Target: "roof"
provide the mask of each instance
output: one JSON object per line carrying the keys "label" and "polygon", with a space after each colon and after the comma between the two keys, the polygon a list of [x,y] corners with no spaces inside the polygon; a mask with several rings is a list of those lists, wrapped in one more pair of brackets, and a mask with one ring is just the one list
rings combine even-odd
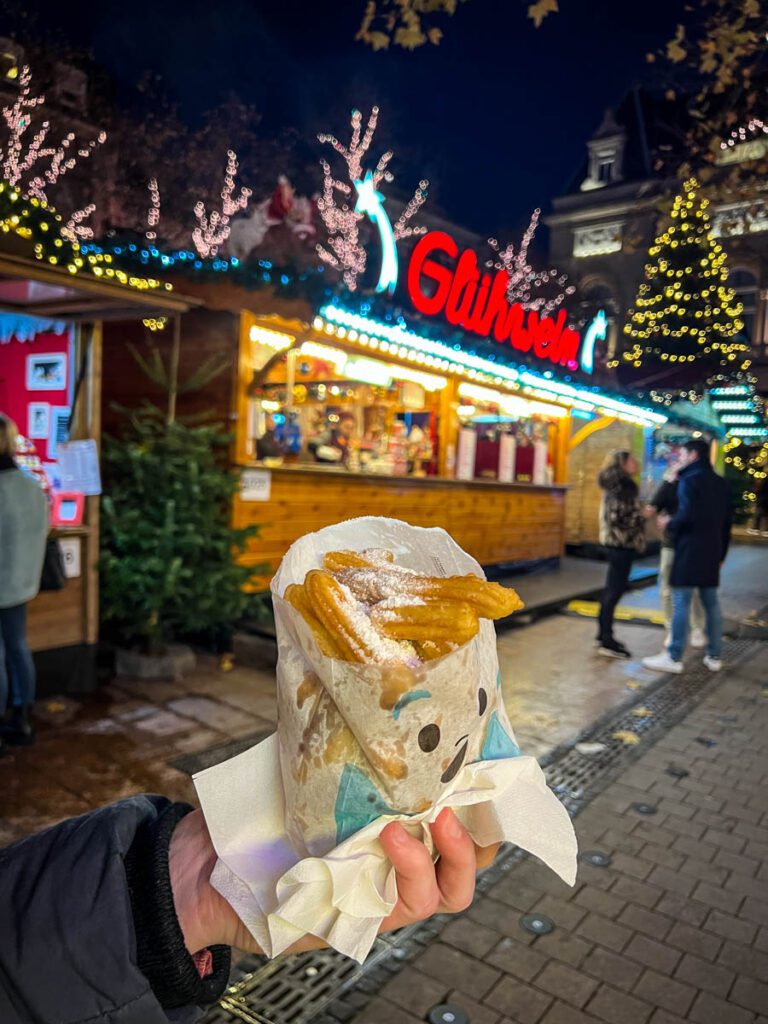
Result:
{"label": "roof", "polygon": [[[621,181],[606,185],[599,190],[601,197],[608,195],[612,189],[629,183],[664,178],[675,171],[680,162],[688,119],[685,98],[669,99],[665,93],[639,88],[627,92],[615,110],[607,112],[592,139],[615,136],[622,128],[626,136]],[[563,193],[567,195],[580,193],[580,186],[587,176],[588,162],[585,139],[584,155],[578,170]],[[610,116],[612,124],[606,119]]]}

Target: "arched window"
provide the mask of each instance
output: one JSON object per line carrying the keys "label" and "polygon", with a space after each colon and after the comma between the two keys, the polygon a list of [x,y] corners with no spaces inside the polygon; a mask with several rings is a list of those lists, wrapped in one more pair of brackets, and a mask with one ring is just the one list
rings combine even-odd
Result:
{"label": "arched window", "polygon": [[606,361],[614,357],[618,339],[618,332],[617,328],[619,307],[614,292],[608,284],[594,279],[578,288],[582,296],[581,305],[585,322],[589,322],[602,309],[607,316],[609,325],[605,340],[597,343],[595,351],[595,366],[603,366]]}
{"label": "arched window", "polygon": [[756,333],[759,292],[757,278],[753,271],[746,268],[735,268],[730,275],[727,282],[729,286],[734,288],[737,297],[743,305],[742,319],[744,323],[743,334],[752,346],[757,347],[761,343]]}

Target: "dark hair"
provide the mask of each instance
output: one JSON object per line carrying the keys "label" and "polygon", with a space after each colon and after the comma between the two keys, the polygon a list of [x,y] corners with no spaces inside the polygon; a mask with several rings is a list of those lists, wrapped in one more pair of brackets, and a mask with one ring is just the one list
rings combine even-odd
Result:
{"label": "dark hair", "polygon": [[685,442],[683,447],[688,451],[696,454],[699,459],[704,462],[709,462],[710,456],[710,442],[702,438],[693,438]]}

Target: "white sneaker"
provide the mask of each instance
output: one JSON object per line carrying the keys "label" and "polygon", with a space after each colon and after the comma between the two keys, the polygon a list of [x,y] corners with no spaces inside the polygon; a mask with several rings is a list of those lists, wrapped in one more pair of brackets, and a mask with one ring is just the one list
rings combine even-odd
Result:
{"label": "white sneaker", "polygon": [[711,672],[716,672],[721,670],[723,664],[721,659],[714,658],[707,655],[703,658],[703,663]]}
{"label": "white sneaker", "polygon": [[644,667],[651,669],[655,671],[679,674],[683,672],[684,666],[683,661],[675,661],[666,649],[660,653],[656,655],[643,658],[642,663]]}
{"label": "white sneaker", "polygon": [[692,647],[698,649],[704,648],[706,646],[707,640],[705,632],[700,629],[696,628],[692,630],[690,642]]}

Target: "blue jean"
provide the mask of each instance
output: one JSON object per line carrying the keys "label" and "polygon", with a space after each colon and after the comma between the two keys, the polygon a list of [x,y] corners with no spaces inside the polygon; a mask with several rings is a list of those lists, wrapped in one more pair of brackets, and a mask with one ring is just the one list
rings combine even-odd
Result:
{"label": "blue jean", "polygon": [[707,655],[712,658],[719,659],[721,655],[722,635],[722,618],[717,587],[672,587],[673,608],[672,629],[672,638],[669,648],[670,656],[676,661],[680,661],[686,646],[691,606],[695,589],[697,589],[704,609],[706,619]]}
{"label": "blue jean", "polygon": [[0,609],[0,714],[5,712],[8,696],[8,684],[10,675],[13,706],[23,706],[32,703],[34,699],[36,678],[34,664],[26,637],[26,603],[16,606]]}

